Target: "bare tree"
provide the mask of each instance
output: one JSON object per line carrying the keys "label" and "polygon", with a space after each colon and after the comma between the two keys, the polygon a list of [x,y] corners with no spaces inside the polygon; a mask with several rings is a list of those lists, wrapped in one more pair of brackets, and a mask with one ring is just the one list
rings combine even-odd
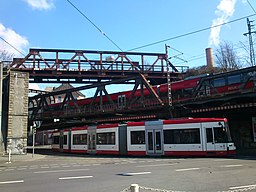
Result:
{"label": "bare tree", "polygon": [[[240,41],[241,48],[244,50],[243,53],[242,60],[245,66],[252,66],[252,65],[250,57],[250,48],[249,46],[251,45],[248,45],[248,42],[244,42]],[[256,40],[253,41],[253,45],[255,48],[256,42]]]}
{"label": "bare tree", "polygon": [[232,43],[224,42],[223,43],[222,42],[217,50],[216,48],[216,63],[219,68],[223,70],[221,71],[228,71],[240,69],[242,66],[241,60],[238,55],[235,51]]}
{"label": "bare tree", "polygon": [[0,50],[0,61],[11,61],[13,59],[14,55],[15,54],[12,54],[5,50]]}

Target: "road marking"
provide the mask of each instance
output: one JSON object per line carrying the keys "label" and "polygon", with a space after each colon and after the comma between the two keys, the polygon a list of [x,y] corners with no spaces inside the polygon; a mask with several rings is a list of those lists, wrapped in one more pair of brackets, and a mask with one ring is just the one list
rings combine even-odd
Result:
{"label": "road marking", "polygon": [[65,180],[78,179],[91,178],[94,176],[78,176],[76,177],[63,177],[58,179],[61,180]]}
{"label": "road marking", "polygon": [[38,169],[38,167],[32,167],[28,168],[32,170],[33,169]]}
{"label": "road marking", "polygon": [[245,188],[256,187],[256,183],[255,185],[251,185],[243,186],[231,187],[228,189],[234,190],[232,189],[236,189]]}
{"label": "road marking", "polygon": [[227,167],[225,168],[234,167],[240,167],[244,165],[239,164],[237,165],[224,165],[220,167]]}
{"label": "road marking", "polygon": [[37,174],[40,173],[51,173],[66,172],[81,171],[86,171],[90,169],[73,169],[71,170],[59,170],[47,171],[43,171],[33,172]]}
{"label": "road marking", "polygon": [[215,162],[228,161],[235,160],[233,159],[218,159],[213,161],[215,161]]}
{"label": "road marking", "polygon": [[14,169],[5,169],[5,171],[14,171]]}
{"label": "road marking", "polygon": [[122,173],[121,175],[125,176],[129,176],[138,175],[150,174],[152,172],[137,172],[133,173]]}
{"label": "road marking", "polygon": [[188,171],[195,170],[199,170],[201,168],[188,168],[186,169],[177,169],[176,172]]}
{"label": "road marking", "polygon": [[23,183],[25,181],[23,180],[18,180],[16,181],[10,181],[0,182],[0,184],[8,184],[19,183]]}
{"label": "road marking", "polygon": [[61,166],[51,166],[51,168],[59,168]]}
{"label": "road marking", "polygon": [[165,166],[175,165],[179,163],[175,163],[169,164],[171,163],[167,164],[162,164],[148,165],[140,165],[135,167],[152,167]]}
{"label": "road marking", "polygon": [[19,168],[16,170],[26,170],[28,168]]}

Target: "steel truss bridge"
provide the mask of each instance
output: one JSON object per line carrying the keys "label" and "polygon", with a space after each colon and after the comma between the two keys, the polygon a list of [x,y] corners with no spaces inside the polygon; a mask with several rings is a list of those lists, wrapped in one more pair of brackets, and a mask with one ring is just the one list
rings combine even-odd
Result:
{"label": "steel truss bridge", "polygon": [[[14,70],[29,72],[30,76],[30,82],[45,83],[74,83],[88,84],[76,88],[55,92],[43,92],[38,95],[29,98],[29,115],[30,125],[33,122],[43,122],[41,128],[44,129],[76,126],[80,124],[107,123],[113,122],[132,121],[147,119],[154,119],[187,116],[201,116],[205,114],[224,112],[233,112],[241,109],[245,110],[255,111],[256,107],[256,100],[255,81],[256,67],[251,67],[235,71],[214,75],[210,75],[202,78],[196,87],[193,88],[191,98],[185,101],[179,100],[172,100],[172,92],[164,96],[156,92],[151,85],[156,85],[170,81],[180,80],[185,68],[179,70],[170,63],[167,54],[128,52],[130,53],[119,52],[75,50],[35,49],[30,49],[30,53],[25,58],[19,59],[14,59],[10,67]],[[231,91],[225,93],[210,95],[209,92],[215,93],[217,88],[212,85],[212,80],[237,75],[242,75],[246,78],[243,83],[239,85],[239,89],[233,92]],[[130,98],[126,100],[124,105],[114,101],[108,91],[107,87],[114,84],[133,84]],[[77,91],[89,90],[91,89],[96,90],[88,105],[79,106],[79,101],[74,98],[73,93]],[[60,104],[54,105],[55,97],[59,95],[65,95],[64,101]],[[255,82],[253,87],[250,89],[245,89],[246,85],[249,81]],[[148,92],[150,96],[144,97],[142,92]],[[138,91],[141,93],[139,98],[134,96]],[[103,97],[107,98],[107,102],[103,102]],[[54,123],[54,119],[59,119]]]}
{"label": "steel truss bridge", "polygon": [[[145,119],[153,119],[188,116],[197,116],[202,117],[205,115],[213,115],[220,116],[230,114],[239,114],[243,111],[248,114],[255,113],[256,105],[256,67],[251,67],[245,69],[214,75],[203,77],[198,84],[193,90],[193,93],[190,99],[185,101],[173,99],[171,104],[168,95],[163,96],[153,90],[144,77],[140,75],[117,80],[89,85],[62,91],[43,94],[32,97],[30,101],[31,108],[30,109],[31,119],[38,121],[44,121],[45,130],[49,126],[53,127],[74,126],[81,124],[103,123],[129,121],[133,121]],[[121,106],[116,101],[114,102],[111,97],[106,88],[109,84],[124,83],[131,80],[135,80],[134,87],[131,92],[131,97],[127,98],[125,105]],[[210,95],[209,91],[214,93],[216,87],[212,86],[212,81],[220,78],[236,76],[236,74],[245,78],[242,84],[236,85],[240,88],[235,91],[231,91],[218,94]],[[90,89],[96,87],[95,95],[91,99],[90,103],[81,107],[77,103],[80,101],[73,98],[72,93],[82,90]],[[49,101],[54,100],[53,97],[61,94],[66,95],[63,103],[58,105],[58,110],[52,111],[51,106]],[[245,87],[249,82],[253,82],[254,86],[249,89]],[[136,92],[141,91],[140,97],[134,97]],[[60,122],[53,124],[53,119],[60,119]],[[144,97],[143,91],[149,92],[149,96]],[[102,98],[107,95],[108,101],[103,102]]]}
{"label": "steel truss bridge", "polygon": [[[167,49],[165,53],[151,53],[129,52],[103,51],[81,50],[39,49],[30,49],[29,54],[23,58],[15,58],[12,63],[8,66],[11,70],[15,70],[29,73],[29,83],[76,83],[85,84],[85,86],[67,90],[49,93],[43,91],[29,90],[40,94],[30,98],[29,106],[30,124],[34,121],[43,121],[45,126],[52,126],[53,119],[61,119],[61,122],[73,124],[80,122],[84,123],[103,122],[121,121],[139,119],[158,118],[160,114],[156,117],[156,109],[163,109],[165,115],[169,108],[170,100],[161,100],[157,93],[153,90],[151,86],[178,80],[180,80],[189,67],[175,67],[168,59]],[[115,84],[133,84],[134,86],[131,99],[126,101],[126,106],[121,107],[111,99],[106,87],[106,86]],[[84,90],[92,89],[96,89],[93,99],[88,107],[79,108],[77,101],[73,95],[74,92]],[[55,100],[55,96],[65,94],[64,102],[60,105],[57,111],[52,111],[51,107]],[[145,89],[151,94],[150,100],[146,100],[142,97],[138,98],[133,97],[137,90],[141,90],[142,96]],[[108,104],[104,105],[101,98],[105,95],[108,99]],[[100,97],[100,103],[95,103],[96,97]],[[146,107],[149,103],[154,105],[150,107]],[[129,107],[132,103],[136,108]],[[151,108],[151,113],[145,112]]]}
{"label": "steel truss bridge", "polygon": [[180,79],[180,74],[185,72],[189,67],[178,67],[180,68],[174,67],[168,59],[167,53],[151,53],[129,52],[103,51],[81,50],[70,50],[48,49],[30,49],[29,54],[24,58],[15,58],[10,66],[12,69],[27,72],[30,74],[30,83],[78,83],[85,84],[106,81],[134,76],[135,76],[139,73],[146,77],[150,84],[156,84],[165,83],[167,80],[167,67],[171,74],[170,76],[171,80]]}

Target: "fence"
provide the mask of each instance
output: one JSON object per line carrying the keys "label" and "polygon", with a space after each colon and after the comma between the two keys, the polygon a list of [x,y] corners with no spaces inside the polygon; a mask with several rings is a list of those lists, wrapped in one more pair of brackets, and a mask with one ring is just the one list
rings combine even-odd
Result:
{"label": "fence", "polygon": [[166,192],[185,192],[183,191],[176,191],[172,190],[160,189],[148,187],[142,186],[137,185],[139,184],[131,184],[131,186],[126,188],[119,192],[128,192],[126,191],[131,192],[140,192],[140,188],[141,190],[141,192],[146,191],[151,191]]}

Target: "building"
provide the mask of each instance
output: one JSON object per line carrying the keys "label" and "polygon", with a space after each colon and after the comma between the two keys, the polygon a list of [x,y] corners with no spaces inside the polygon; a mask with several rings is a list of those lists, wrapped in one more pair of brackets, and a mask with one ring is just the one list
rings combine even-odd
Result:
{"label": "building", "polygon": [[[50,92],[54,92],[70,89],[74,88],[71,84],[67,83],[64,83],[62,84],[58,87],[47,87],[46,86],[45,91]],[[85,95],[78,91],[74,92],[73,93],[73,97],[78,100],[80,99],[84,99],[85,97]],[[66,95],[67,94],[63,94],[55,96],[54,101],[54,103],[58,103],[63,101]]]}

